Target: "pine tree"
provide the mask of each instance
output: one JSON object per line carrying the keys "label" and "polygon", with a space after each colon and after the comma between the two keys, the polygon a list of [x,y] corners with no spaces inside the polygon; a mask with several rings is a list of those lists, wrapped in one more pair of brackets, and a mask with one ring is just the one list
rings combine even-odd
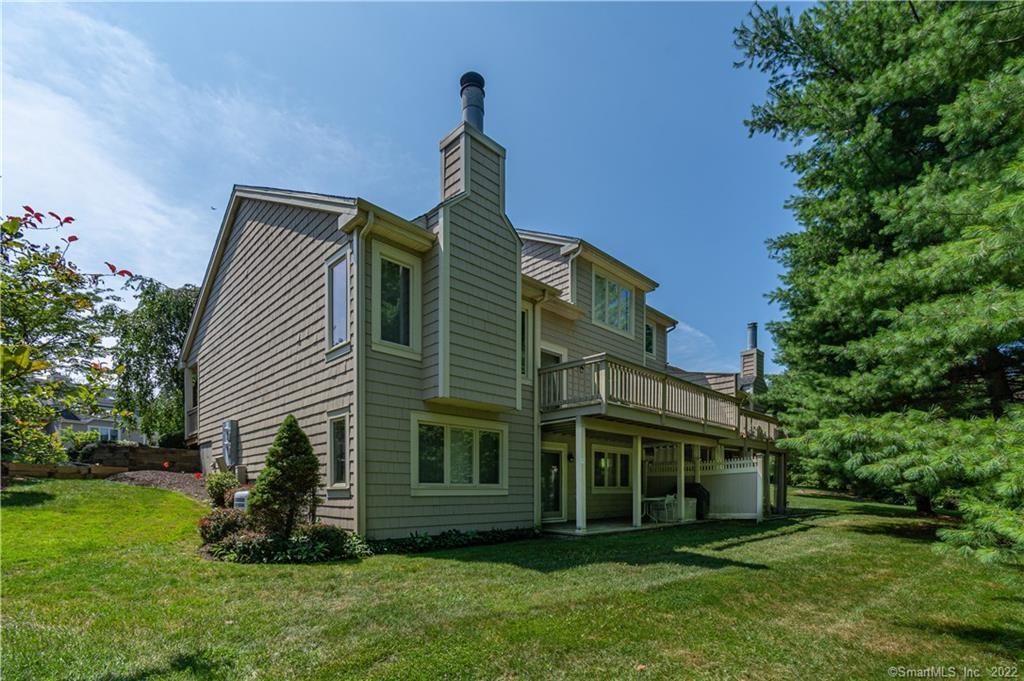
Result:
{"label": "pine tree", "polygon": [[309,514],[316,501],[316,491],[319,480],[319,463],[308,438],[292,414],[284,419],[267,454],[266,461],[250,494],[248,505],[248,511],[255,521],[269,533],[286,538],[290,536],[298,520]]}
{"label": "pine tree", "polygon": [[766,102],[753,108],[748,130],[796,143],[785,164],[798,175],[798,193],[787,202],[802,229],[770,241],[771,253],[785,268],[781,286],[770,296],[784,310],[785,320],[770,325],[786,372],[774,379],[768,401],[779,412],[790,438],[785,443],[823,483],[834,487],[872,485],[908,496],[926,513],[935,499],[959,499],[967,522],[945,540],[986,557],[1024,555],[1024,447],[1020,435],[1024,415],[1024,237],[1024,3],[905,3],[831,3],[807,9],[798,18],[776,8],[755,8],[735,35],[746,64],[770,75]]}

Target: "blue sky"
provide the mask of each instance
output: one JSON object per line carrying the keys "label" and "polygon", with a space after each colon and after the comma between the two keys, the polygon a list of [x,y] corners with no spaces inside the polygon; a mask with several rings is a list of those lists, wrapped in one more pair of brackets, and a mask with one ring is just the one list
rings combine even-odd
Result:
{"label": "blue sky", "polygon": [[[689,369],[736,370],[748,320],[765,322],[779,315],[763,297],[776,284],[779,267],[768,259],[764,239],[795,227],[782,204],[793,191],[793,177],[778,164],[789,148],[769,138],[749,138],[741,121],[765,93],[764,76],[733,65],[732,29],[745,17],[749,4],[248,4],[4,5],[3,10],[3,211],[14,214],[23,203],[77,217],[74,260],[91,269],[107,260],[174,285],[201,280],[232,183],[259,184],[364,197],[410,218],[438,201],[438,140],[460,121],[458,77],[471,68],[487,78],[485,131],[507,148],[507,211],[518,227],[580,235],[661,282],[650,302],[683,322],[671,336],[670,360]],[[772,370],[770,337],[760,334]]]}

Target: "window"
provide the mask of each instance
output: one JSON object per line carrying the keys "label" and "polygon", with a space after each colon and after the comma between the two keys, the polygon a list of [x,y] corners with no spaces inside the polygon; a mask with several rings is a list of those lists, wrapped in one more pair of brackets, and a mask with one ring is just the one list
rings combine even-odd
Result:
{"label": "window", "polygon": [[632,290],[625,286],[599,273],[595,270],[593,278],[593,322],[624,334],[632,336],[631,310]]}
{"label": "window", "polygon": [[328,306],[327,315],[328,349],[332,349],[348,341],[349,332],[348,325],[348,259],[347,254],[329,261],[327,269]]}
{"label": "window", "polygon": [[104,426],[91,426],[87,429],[92,432],[98,432],[100,435],[100,441],[105,442],[111,442],[119,440],[119,432],[117,428],[115,428]]}
{"label": "window", "polygon": [[649,323],[645,323],[645,352],[650,355],[655,355],[655,327]]}
{"label": "window", "polygon": [[626,450],[620,450],[604,447],[593,449],[593,486],[594,490],[617,491],[624,491],[630,489],[630,465],[631,453]]}
{"label": "window", "polygon": [[372,293],[374,349],[418,359],[420,350],[420,260],[415,256],[377,241],[373,241],[373,289]]}
{"label": "window", "polygon": [[347,416],[335,416],[328,419],[328,478],[330,487],[348,487],[347,451]]}
{"label": "window", "polygon": [[523,304],[520,311],[520,339],[519,348],[520,352],[519,363],[519,371],[525,382],[531,382],[532,348],[531,317],[529,307],[525,304]]}
{"label": "window", "polygon": [[504,423],[433,414],[414,413],[412,417],[411,488],[414,495],[507,494],[507,427]]}

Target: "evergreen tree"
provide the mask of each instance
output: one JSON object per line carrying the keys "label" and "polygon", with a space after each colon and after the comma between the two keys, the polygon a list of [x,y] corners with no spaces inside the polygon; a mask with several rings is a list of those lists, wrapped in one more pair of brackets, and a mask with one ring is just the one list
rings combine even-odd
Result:
{"label": "evergreen tree", "polygon": [[771,325],[785,372],[774,380],[767,401],[779,412],[790,439],[784,443],[829,487],[871,484],[907,495],[926,513],[937,498],[959,499],[968,521],[946,541],[985,557],[1024,553],[1024,447],[1020,439],[1024,385],[1024,3],[905,3],[831,3],[809,8],[797,17],[776,8],[755,7],[735,37],[746,64],[770,75],[766,102],[753,107],[748,130],[795,142],[785,164],[798,175],[798,193],[787,202],[802,229],[773,239],[768,246],[787,271],[771,298],[782,307],[786,319]]}
{"label": "evergreen tree", "polygon": [[248,511],[258,524],[270,533],[286,538],[290,536],[298,520],[309,515],[316,501],[316,491],[319,480],[319,463],[308,438],[292,414],[284,419],[267,454],[266,461],[249,496]]}

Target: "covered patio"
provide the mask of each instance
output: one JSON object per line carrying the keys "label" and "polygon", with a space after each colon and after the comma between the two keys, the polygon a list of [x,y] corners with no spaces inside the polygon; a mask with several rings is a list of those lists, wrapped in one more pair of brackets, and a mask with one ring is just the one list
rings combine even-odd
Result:
{"label": "covered patio", "polygon": [[692,433],[605,418],[580,416],[544,424],[538,490],[543,531],[554,534],[578,536],[604,534],[670,526],[707,518],[746,518],[760,521],[778,495],[767,493],[769,448],[762,442],[760,450],[743,441],[731,442]]}

